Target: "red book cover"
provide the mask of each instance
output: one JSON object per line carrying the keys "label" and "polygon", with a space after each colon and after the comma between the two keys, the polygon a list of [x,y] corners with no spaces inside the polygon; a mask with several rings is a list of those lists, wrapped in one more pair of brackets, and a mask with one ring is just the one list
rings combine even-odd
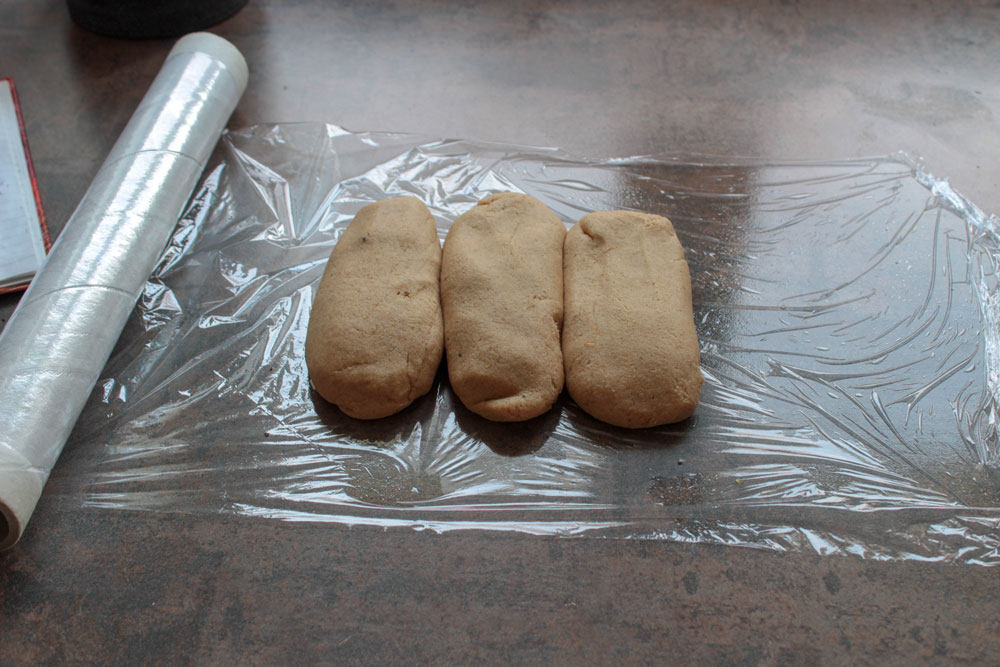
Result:
{"label": "red book cover", "polygon": [[[0,78],[0,85],[7,84],[9,88],[17,121],[18,129],[32,195],[37,212],[43,244],[46,253],[51,249],[51,239],[47,225],[30,152],[21,109],[13,80],[9,78]],[[23,290],[28,286],[27,280],[22,283],[0,287],[0,293],[4,293]]]}

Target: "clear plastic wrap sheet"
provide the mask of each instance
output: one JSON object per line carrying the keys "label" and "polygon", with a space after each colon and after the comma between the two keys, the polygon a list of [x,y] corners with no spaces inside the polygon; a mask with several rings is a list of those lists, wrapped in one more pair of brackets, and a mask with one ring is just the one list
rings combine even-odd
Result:
{"label": "clear plastic wrap sheet", "polygon": [[[667,155],[585,160],[554,150],[383,133],[357,133],[324,124],[263,125],[226,134],[146,289],[73,437],[87,451],[83,500],[89,507],[180,512],[220,512],[274,519],[434,530],[497,530],[549,535],[701,542],[889,559],[916,559],[996,565],[1000,562],[1000,450],[997,431],[998,349],[998,219],[984,214],[905,155],[810,164]],[[311,302],[330,250],[359,207],[389,196],[421,197],[435,217],[442,240],[453,220],[487,193],[517,190],[540,198],[569,225],[591,210],[627,208],[669,216],[688,253],[705,383],[697,415],[683,424],[635,431],[610,427],[588,417],[565,395],[547,415],[524,424],[492,424],[464,410],[449,390],[443,367],[432,392],[395,417],[367,423],[348,418],[310,391],[303,349]]]}

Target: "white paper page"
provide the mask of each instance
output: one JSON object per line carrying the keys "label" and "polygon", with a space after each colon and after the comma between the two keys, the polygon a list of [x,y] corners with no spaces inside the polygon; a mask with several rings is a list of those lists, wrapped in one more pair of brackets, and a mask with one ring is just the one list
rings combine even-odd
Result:
{"label": "white paper page", "polygon": [[0,81],[0,287],[22,282],[36,272],[44,258],[45,252],[36,205],[34,198],[9,81]]}

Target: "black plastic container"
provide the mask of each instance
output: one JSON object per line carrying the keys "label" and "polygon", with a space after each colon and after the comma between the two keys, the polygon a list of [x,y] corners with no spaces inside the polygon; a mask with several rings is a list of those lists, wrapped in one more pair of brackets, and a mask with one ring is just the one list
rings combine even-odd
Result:
{"label": "black plastic container", "polygon": [[70,16],[78,25],[90,31],[107,36],[134,39],[157,39],[178,37],[191,32],[201,30],[229,18],[247,4],[248,0],[67,0]]}

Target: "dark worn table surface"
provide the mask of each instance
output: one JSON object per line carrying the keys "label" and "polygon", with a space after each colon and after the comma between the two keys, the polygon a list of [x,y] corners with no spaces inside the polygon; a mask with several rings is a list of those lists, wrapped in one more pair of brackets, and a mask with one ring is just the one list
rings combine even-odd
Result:
{"label": "dark worn table surface", "polygon": [[[738,664],[996,662],[1000,643],[1000,577],[994,568],[901,561],[887,563],[714,546],[468,533],[447,535],[212,516],[197,517],[81,508],[46,492],[20,544],[0,557],[0,663],[372,662],[700,662]],[[1000,9],[995,2],[550,2],[328,2],[324,0],[254,0],[236,16],[212,29],[240,47],[250,64],[251,84],[229,125],[296,120],[331,121],[352,129],[383,129],[561,147],[582,155],[624,155],[672,150],[714,154],[821,159],[910,152],[986,211],[1000,212]],[[58,234],[164,59],[173,41],[125,41],[96,36],[73,26],[61,0],[1,0],[0,5],[0,76],[13,76],[19,91],[43,200],[52,232]],[[0,319],[10,317],[16,296],[0,303]]]}

